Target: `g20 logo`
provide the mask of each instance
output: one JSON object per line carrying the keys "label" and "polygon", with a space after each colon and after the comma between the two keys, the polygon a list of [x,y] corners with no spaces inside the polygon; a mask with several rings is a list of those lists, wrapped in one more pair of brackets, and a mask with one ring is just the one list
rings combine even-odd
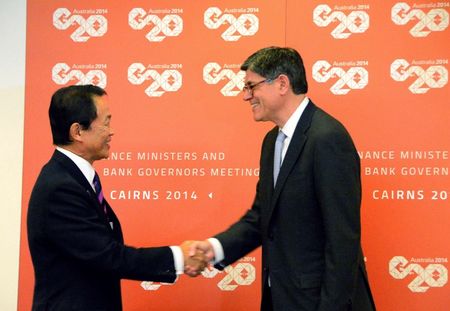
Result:
{"label": "g20 logo", "polygon": [[[432,88],[441,88],[445,86],[448,82],[448,70],[444,66],[440,65],[432,65],[425,69],[423,67],[415,65],[410,67],[410,63],[404,59],[396,59],[391,65],[390,70],[391,76],[393,80],[398,81],[406,81],[407,79],[415,76],[417,78],[409,87],[410,91],[415,94],[423,94],[428,92]],[[443,61],[440,63],[444,63]]]}
{"label": "g20 logo", "polygon": [[[227,266],[224,270],[226,274],[224,278],[217,284],[218,288],[223,291],[233,291],[239,286],[246,286],[251,284],[255,281],[256,277],[256,272],[255,267],[250,263],[246,262],[242,262],[233,266],[231,265]],[[217,275],[224,272],[218,270],[214,268],[206,268],[201,274],[206,278],[213,278]]]}
{"label": "g20 logo", "polygon": [[[55,83],[59,85],[63,85],[71,83],[75,80],[77,85],[93,84],[103,88],[105,88],[107,84],[107,77],[104,71],[102,70],[95,69],[84,72],[78,69],[72,69],[68,64],[64,63],[57,63],[52,69],[52,79]],[[106,67],[105,65],[101,65],[97,67]]]}
{"label": "g20 logo", "polygon": [[[102,15],[97,14],[91,15],[86,19],[82,16],[77,14],[73,15],[71,13],[67,8],[58,8],[53,14],[53,26],[60,30],[65,30],[74,25],[78,25],[74,32],[70,36],[74,42],[84,42],[88,41],[92,37],[100,37],[104,35],[107,31],[108,27],[108,22],[106,18]],[[106,10],[97,10],[100,12],[106,12]]]}
{"label": "g20 logo", "polygon": [[[204,278],[210,279],[222,274],[225,273],[225,275],[217,284],[218,288],[222,291],[232,291],[236,290],[240,286],[247,286],[253,284],[256,278],[256,269],[251,263],[247,262],[240,262],[234,265],[230,265],[225,268],[224,271],[220,271],[212,267],[208,267],[201,273]],[[163,283],[148,282],[146,281],[141,283],[141,287],[145,290],[149,290],[154,291],[159,289],[163,285],[171,285],[173,284]]]}
{"label": "g20 logo", "polygon": [[[315,63],[312,68],[312,75],[315,81],[320,83],[324,83],[331,79],[338,79],[330,88],[331,92],[336,95],[343,95],[347,94],[350,90],[355,89],[363,89],[368,83],[369,76],[368,71],[364,68],[360,66],[351,67],[347,70],[337,66],[333,66],[328,62],[324,60],[320,60]],[[368,63],[366,61],[362,61],[357,63],[362,65]]]}
{"label": "g20 logo", "polygon": [[432,32],[443,31],[449,26],[449,14],[445,8],[436,8],[426,12],[420,9],[412,9],[406,2],[399,2],[392,7],[391,12],[391,18],[394,23],[398,25],[405,25],[412,21],[417,23],[409,31],[413,37],[426,37]]}
{"label": "g20 logo", "polygon": [[205,65],[203,69],[203,79],[206,83],[211,84],[217,84],[223,80],[228,79],[228,82],[222,87],[221,92],[224,96],[234,96],[238,95],[244,86],[243,80],[245,75],[245,72],[239,70],[236,74],[233,70],[229,69],[223,69],[218,63],[212,62]]}
{"label": "g20 logo", "polygon": [[313,20],[316,25],[320,27],[326,27],[332,23],[337,22],[341,22],[332,30],[331,34],[334,38],[339,39],[346,39],[353,33],[362,33],[366,31],[369,27],[369,23],[370,19],[368,14],[362,10],[353,11],[347,16],[344,12],[340,11],[334,11],[327,5],[323,4],[316,7],[313,12]]}
{"label": "g20 logo", "polygon": [[156,15],[150,14],[147,15],[147,13],[144,9],[140,8],[133,8],[129,13],[128,18],[128,22],[131,28],[137,30],[141,30],[150,25],[154,25],[146,35],[146,38],[151,42],[159,42],[163,40],[167,37],[172,37],[179,36],[183,29],[183,19],[179,15],[173,14],[165,15],[162,19]]}
{"label": "g20 logo", "polygon": [[256,34],[259,28],[259,21],[258,17],[254,14],[242,14],[237,18],[231,14],[222,14],[222,12],[219,8],[215,7],[209,7],[204,13],[204,23],[207,28],[212,29],[217,29],[223,25],[230,25],[222,34],[222,38],[226,41],[235,41],[239,40],[243,36],[252,36]]}
{"label": "g20 logo", "polygon": [[160,72],[154,69],[148,68],[141,63],[134,63],[129,66],[128,71],[128,81],[135,85],[140,85],[149,80],[152,80],[151,84],[145,89],[145,93],[150,97],[158,97],[162,96],[166,92],[173,92],[177,91],[181,88],[182,84],[182,77],[181,73],[177,70],[171,69],[165,69]]}
{"label": "g20 logo", "polygon": [[[425,292],[431,287],[443,287],[448,282],[448,270],[444,265],[435,263],[428,264],[425,268],[415,263],[409,263],[405,257],[401,256],[394,256],[389,263],[389,272],[392,277],[396,279],[403,279],[412,275],[416,275],[408,285],[408,288],[413,292],[417,293],[421,292]],[[438,259],[444,259],[443,257]]]}

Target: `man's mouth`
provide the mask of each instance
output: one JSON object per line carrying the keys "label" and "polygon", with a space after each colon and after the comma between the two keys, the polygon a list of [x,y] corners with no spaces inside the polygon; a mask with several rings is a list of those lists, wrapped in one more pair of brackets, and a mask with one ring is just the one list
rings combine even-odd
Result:
{"label": "man's mouth", "polygon": [[255,102],[251,103],[251,105],[252,109],[256,108],[259,104],[258,102]]}

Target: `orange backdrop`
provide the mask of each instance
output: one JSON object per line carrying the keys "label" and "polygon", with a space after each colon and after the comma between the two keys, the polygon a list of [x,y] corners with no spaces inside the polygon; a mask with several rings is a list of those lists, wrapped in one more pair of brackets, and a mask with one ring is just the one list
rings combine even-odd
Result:
{"label": "orange backdrop", "polygon": [[[363,242],[372,289],[379,310],[447,310],[450,303],[448,278],[450,199],[448,171],[450,150],[448,65],[449,51],[449,1],[297,1],[293,0],[227,1],[127,1],[71,0],[57,1],[28,0],[23,206],[18,310],[30,310],[34,281],[26,234],[26,213],[30,192],[40,169],[53,152],[47,112],[51,95],[59,86],[90,83],[105,87],[110,96],[114,133],[110,159],[95,164],[103,182],[106,196],[121,220],[127,244],[138,246],[176,245],[185,239],[204,239],[226,228],[249,208],[254,197],[261,140],[271,124],[254,124],[249,106],[241,100],[242,74],[239,70],[240,63],[257,49],[271,45],[296,47],[304,58],[310,86],[309,96],[320,106],[341,120],[352,134],[362,159],[363,198],[362,211]],[[184,276],[173,286],[148,282],[123,281],[124,310],[258,310],[260,295],[260,253],[258,249],[222,272],[211,269],[195,280]]]}

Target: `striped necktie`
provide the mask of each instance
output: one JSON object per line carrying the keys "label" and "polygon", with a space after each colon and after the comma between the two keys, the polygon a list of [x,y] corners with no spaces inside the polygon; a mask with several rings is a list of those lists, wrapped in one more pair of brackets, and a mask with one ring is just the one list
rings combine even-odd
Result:
{"label": "striped necktie", "polygon": [[102,188],[99,177],[97,173],[96,172],[93,181],[94,186],[98,201],[103,209],[103,210],[108,221],[111,227],[112,228],[113,228],[113,224],[109,219],[108,213],[107,211],[106,204],[103,193]]}

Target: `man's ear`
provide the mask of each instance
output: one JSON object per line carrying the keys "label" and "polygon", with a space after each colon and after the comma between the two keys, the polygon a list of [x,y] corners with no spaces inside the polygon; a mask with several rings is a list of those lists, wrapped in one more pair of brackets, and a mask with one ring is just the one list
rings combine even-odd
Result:
{"label": "man's ear", "polygon": [[290,87],[290,83],[289,79],[287,75],[282,74],[277,78],[279,79],[280,91],[284,94],[285,94],[289,91]]}
{"label": "man's ear", "polygon": [[73,123],[70,127],[69,132],[69,136],[71,141],[73,142],[82,140],[82,136],[81,134],[82,130],[83,130],[81,125],[78,123]]}

